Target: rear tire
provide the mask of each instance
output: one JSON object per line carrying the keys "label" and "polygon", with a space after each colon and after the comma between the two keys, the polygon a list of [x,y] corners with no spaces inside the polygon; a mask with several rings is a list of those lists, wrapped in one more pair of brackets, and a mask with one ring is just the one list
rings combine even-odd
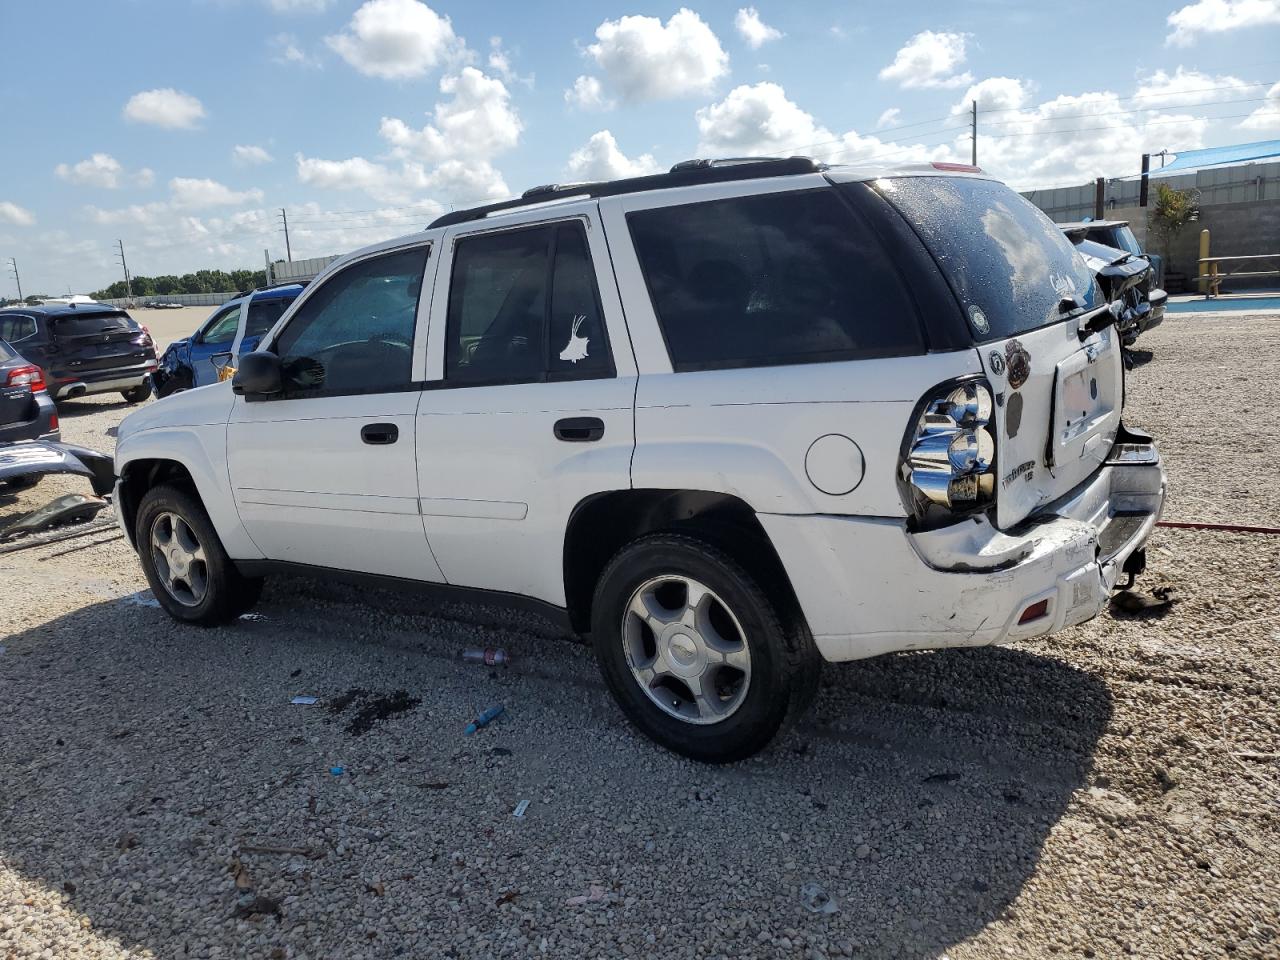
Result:
{"label": "rear tire", "polygon": [[252,608],[258,601],[263,585],[263,579],[242,577],[226,553],[202,504],[194,494],[174,486],[162,485],[149,489],[140,500],[135,527],[135,541],[140,561],[154,596],[170,616],[181,622],[207,626],[227,623]]}
{"label": "rear tire", "polygon": [[598,582],[592,609],[592,639],[605,681],[628,719],[649,737],[673,751],[706,763],[725,763],[743,759],[765,748],[787,721],[807,707],[816,690],[821,664],[806,628],[784,624],[778,606],[743,567],[722,551],[700,540],[677,534],[653,534],[629,544],[612,559]]}
{"label": "rear tire", "polygon": [[127,403],[132,404],[140,403],[148,399],[151,395],[151,389],[145,384],[121,392],[121,395]]}

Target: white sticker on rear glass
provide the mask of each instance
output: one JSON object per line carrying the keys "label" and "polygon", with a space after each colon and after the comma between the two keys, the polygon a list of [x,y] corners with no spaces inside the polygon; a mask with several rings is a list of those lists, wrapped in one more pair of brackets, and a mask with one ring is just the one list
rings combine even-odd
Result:
{"label": "white sticker on rear glass", "polygon": [[575,363],[588,357],[588,348],[589,338],[579,336],[579,331],[586,318],[584,315],[578,315],[573,318],[570,338],[566,346],[559,354],[559,359]]}
{"label": "white sticker on rear glass", "polygon": [[981,308],[976,305],[970,305],[968,310],[970,321],[974,329],[978,334],[983,335],[987,334],[990,328],[988,320]]}

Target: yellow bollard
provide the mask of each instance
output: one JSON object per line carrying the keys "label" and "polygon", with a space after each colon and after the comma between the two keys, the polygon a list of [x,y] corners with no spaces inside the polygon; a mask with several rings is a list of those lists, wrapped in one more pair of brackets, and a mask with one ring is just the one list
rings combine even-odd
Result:
{"label": "yellow bollard", "polygon": [[1210,230],[1206,228],[1200,232],[1198,273],[1199,281],[1199,291],[1207,297],[1209,296],[1208,269],[1208,264],[1204,262],[1210,255]]}

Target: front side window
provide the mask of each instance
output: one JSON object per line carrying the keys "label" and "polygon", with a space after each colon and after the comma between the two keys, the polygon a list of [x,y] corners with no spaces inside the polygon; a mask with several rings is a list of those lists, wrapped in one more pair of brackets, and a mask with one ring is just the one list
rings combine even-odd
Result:
{"label": "front side window", "polygon": [[306,300],[276,340],[274,350],[281,358],[285,394],[294,396],[316,394],[388,392],[407,388],[411,383],[411,358],[417,310],[429,248],[424,246],[373,257],[357,262],[329,279]]}
{"label": "front side window", "polygon": [[578,222],[508,231],[458,239],[454,256],[448,308],[445,359],[447,381],[462,384],[526,383],[554,379],[577,379],[612,376],[613,367],[585,232]]}
{"label": "front side window", "polygon": [[924,351],[922,330],[914,303],[877,238],[832,189],[825,189],[750,196],[631,212],[626,218],[674,368],[682,370],[802,363],[917,354]]}
{"label": "front side window", "polygon": [[217,345],[230,344],[234,339],[239,322],[241,311],[241,306],[237,304],[214,318],[201,337],[201,342],[210,345]]}

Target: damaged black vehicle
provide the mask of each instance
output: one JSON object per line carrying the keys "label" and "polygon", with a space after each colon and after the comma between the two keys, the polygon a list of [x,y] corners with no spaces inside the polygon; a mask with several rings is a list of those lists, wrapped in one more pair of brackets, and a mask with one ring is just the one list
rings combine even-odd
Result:
{"label": "damaged black vehicle", "polygon": [[1105,245],[1085,237],[1085,231],[1078,229],[1063,230],[1096,278],[1103,293],[1109,302],[1120,305],[1117,311],[1117,325],[1124,348],[1131,348],[1140,335],[1160,324],[1164,317],[1167,301],[1167,292],[1155,287],[1155,270],[1147,257]]}

